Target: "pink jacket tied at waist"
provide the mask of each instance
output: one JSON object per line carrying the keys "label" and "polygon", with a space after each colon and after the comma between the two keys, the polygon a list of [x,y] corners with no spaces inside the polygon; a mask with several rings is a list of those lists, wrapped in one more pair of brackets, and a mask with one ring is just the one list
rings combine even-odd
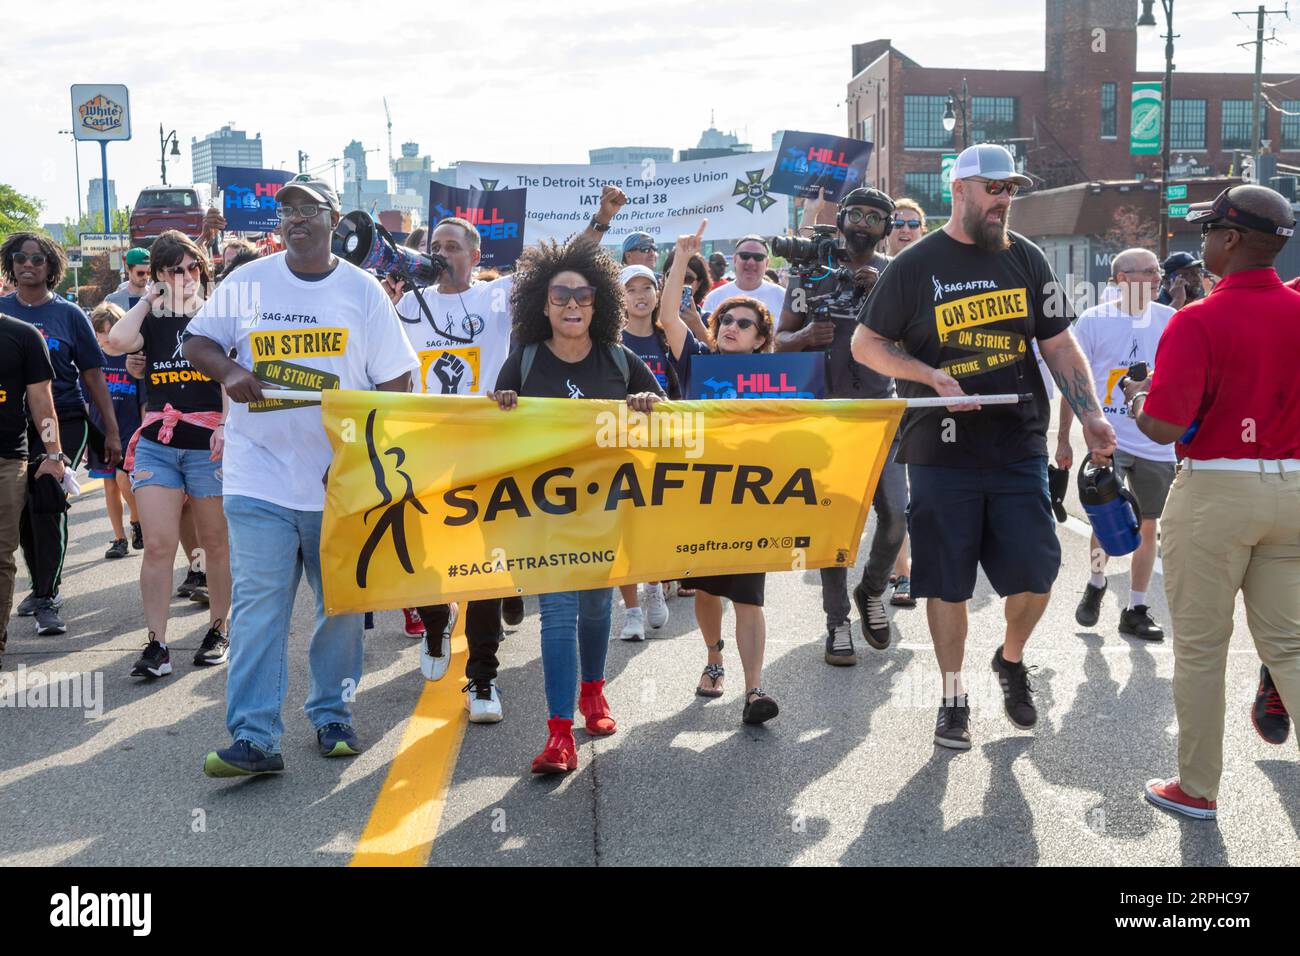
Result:
{"label": "pink jacket tied at waist", "polygon": [[[222,412],[213,411],[181,412],[167,402],[162,411],[151,411],[147,412],[140,427],[131,438],[124,456],[124,467],[128,472],[133,471],[136,447],[144,429],[156,422],[162,422],[157,435],[157,441],[162,444],[170,444],[173,438],[175,425],[180,422],[184,422],[213,431],[222,424]],[[217,456],[213,456],[211,460],[217,460]]]}

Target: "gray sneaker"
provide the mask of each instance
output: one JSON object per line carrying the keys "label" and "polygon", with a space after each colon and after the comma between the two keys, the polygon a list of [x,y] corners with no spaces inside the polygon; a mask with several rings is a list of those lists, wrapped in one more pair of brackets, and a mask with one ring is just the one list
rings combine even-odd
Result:
{"label": "gray sneaker", "polygon": [[59,616],[57,608],[53,600],[47,599],[37,604],[34,614],[37,624],[37,635],[44,636],[65,634],[68,629]]}
{"label": "gray sneaker", "polygon": [[[17,616],[29,617],[34,615],[37,607],[41,602],[41,599],[32,591],[19,605],[15,612]],[[60,594],[56,593],[51,600],[55,609],[61,608],[63,600]]]}

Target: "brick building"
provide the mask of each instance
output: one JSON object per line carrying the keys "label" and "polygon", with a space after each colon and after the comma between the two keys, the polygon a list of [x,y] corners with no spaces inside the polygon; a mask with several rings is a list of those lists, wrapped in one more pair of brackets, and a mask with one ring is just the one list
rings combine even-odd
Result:
{"label": "brick building", "polygon": [[[916,197],[931,215],[946,215],[949,206],[942,199],[941,156],[963,148],[960,112],[953,133],[943,130],[942,119],[950,88],[960,94],[963,78],[968,82],[970,141],[1010,141],[1041,189],[1091,181],[1137,181],[1160,178],[1160,155],[1131,155],[1129,139],[1131,83],[1163,80],[1163,73],[1136,71],[1138,3],[1134,0],[1046,0],[1045,70],[975,70],[924,67],[884,39],[854,45],[846,102],[849,135],[876,143],[867,178],[892,195]],[[1225,177],[1251,149],[1253,74],[1199,73],[1176,69],[1172,79],[1171,178]],[[1281,115],[1265,106],[1263,140],[1269,140],[1282,162],[1300,166],[1300,116]],[[1281,109],[1300,113],[1300,81],[1270,92]],[[1292,77],[1265,74],[1264,81],[1283,83]],[[1235,23],[1225,7],[1225,31]]]}

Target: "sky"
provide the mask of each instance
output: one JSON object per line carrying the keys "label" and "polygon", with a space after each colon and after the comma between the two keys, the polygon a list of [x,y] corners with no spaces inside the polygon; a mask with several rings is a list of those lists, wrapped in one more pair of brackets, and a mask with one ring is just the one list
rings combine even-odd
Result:
{"label": "sky", "polygon": [[[440,167],[455,161],[584,163],[591,147],[634,145],[691,147],[711,122],[763,150],[780,128],[839,133],[846,129],[844,98],[853,43],[884,38],[926,67],[1043,69],[1044,0],[913,0],[898,4],[756,0],[730,5],[664,0],[634,5],[568,0],[562,6],[513,0],[474,3],[380,4],[326,0],[305,6],[236,0],[200,5],[137,0],[106,19],[84,2],[44,0],[39,15],[8,18],[0,65],[6,81],[0,180],[46,203],[40,220],[58,222],[77,213],[77,187],[72,140],[57,131],[70,128],[72,82],[126,83],[130,91],[133,140],[108,145],[108,163],[120,206],[132,203],[139,189],[160,182],[158,129],[176,130],[183,154],[169,163],[169,183],[190,183],[192,142],[228,123],[262,137],[264,165],[296,170],[297,149],[310,154],[312,167],[338,156],[353,137],[381,151],[368,155],[369,168],[381,170],[388,155],[383,96],[392,110],[394,154],[410,139]],[[1254,53],[1235,44],[1253,39],[1253,28],[1231,16],[1241,0],[1178,0],[1176,63],[1191,71],[1251,72]],[[1295,21],[1273,19],[1281,43],[1266,46],[1265,72],[1300,74],[1300,10]],[[1138,69],[1163,70],[1163,30],[1139,30]],[[98,144],[82,143],[80,148],[81,196],[100,167]],[[402,22],[386,21],[380,12],[413,10]],[[283,14],[294,9],[311,11],[295,20]]]}

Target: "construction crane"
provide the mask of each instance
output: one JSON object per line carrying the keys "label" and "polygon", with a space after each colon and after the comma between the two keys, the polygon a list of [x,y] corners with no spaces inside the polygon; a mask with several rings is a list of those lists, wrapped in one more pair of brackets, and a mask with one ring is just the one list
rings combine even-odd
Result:
{"label": "construction crane", "polygon": [[387,124],[388,156],[390,184],[394,180],[396,169],[393,154],[392,125],[391,113],[385,96],[383,100]]}

